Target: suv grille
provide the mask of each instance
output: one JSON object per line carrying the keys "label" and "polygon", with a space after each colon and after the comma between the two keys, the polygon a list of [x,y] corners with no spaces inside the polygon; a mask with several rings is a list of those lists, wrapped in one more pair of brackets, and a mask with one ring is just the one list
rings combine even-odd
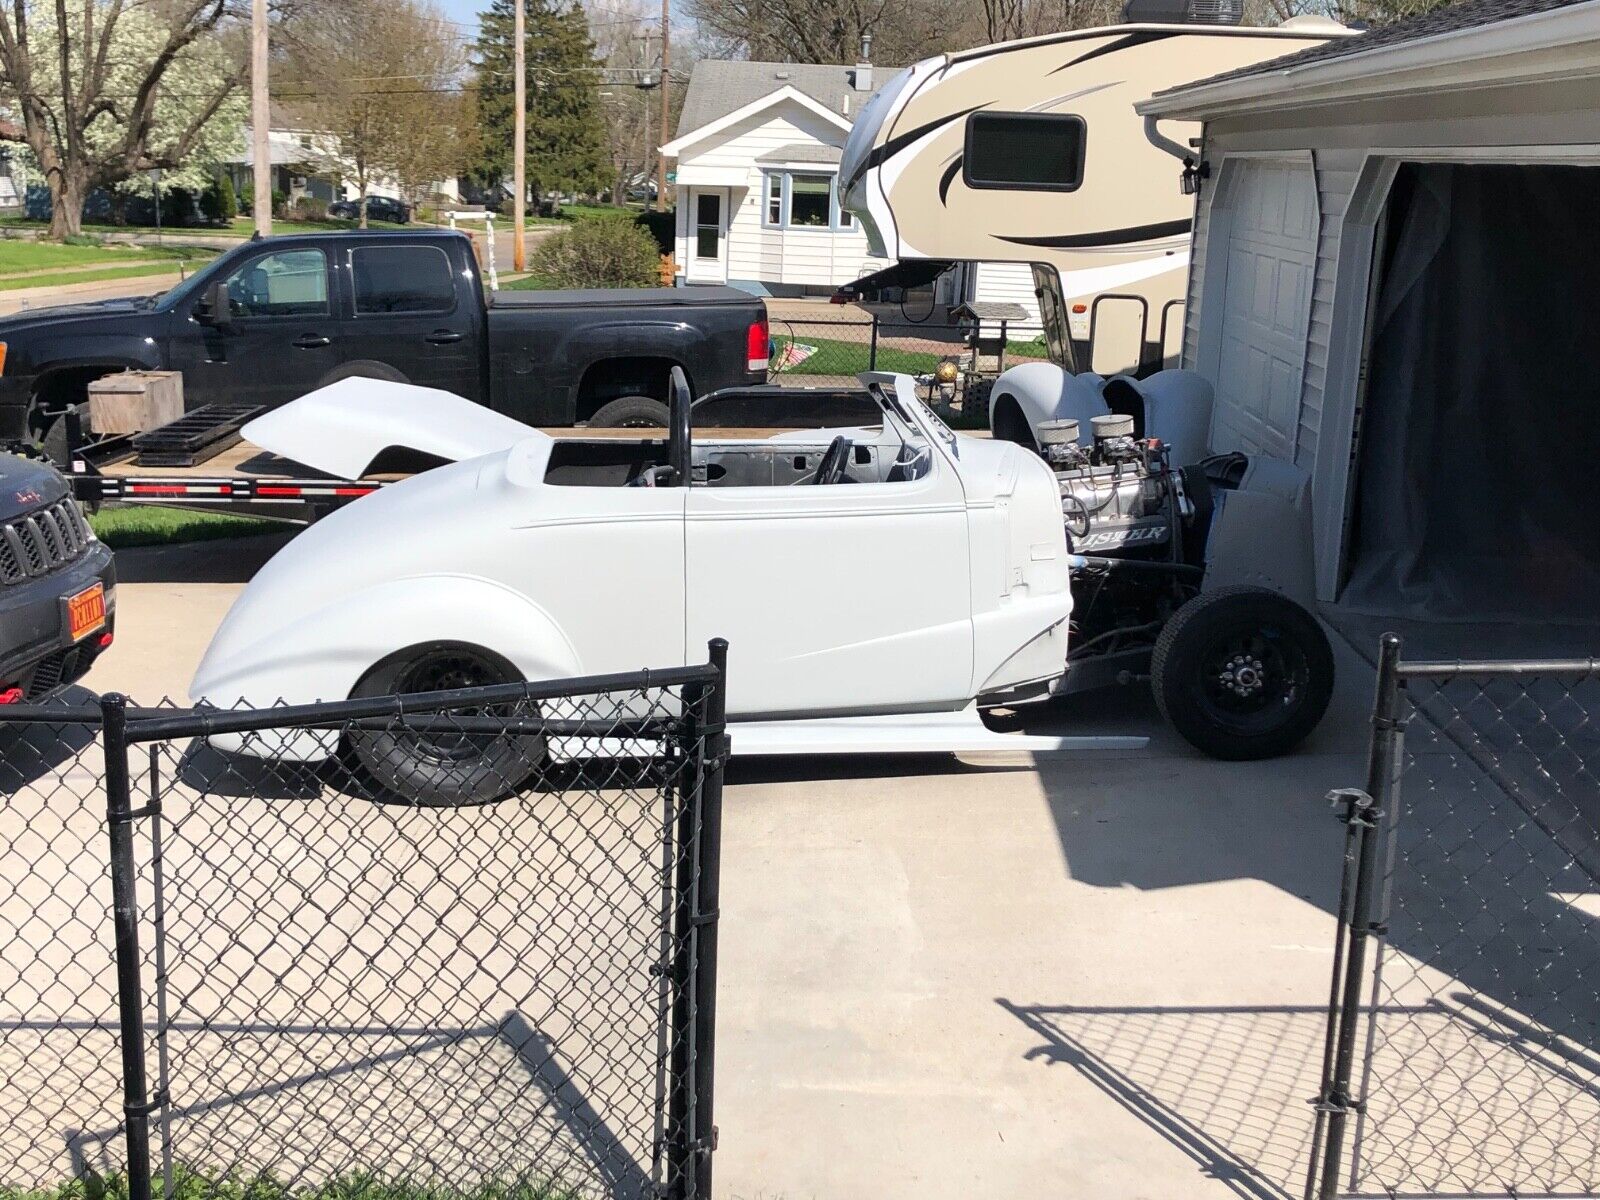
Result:
{"label": "suv grille", "polygon": [[89,546],[90,536],[87,524],[74,499],[68,498],[0,525],[0,584],[16,584],[30,578],[44,575],[77,558]]}

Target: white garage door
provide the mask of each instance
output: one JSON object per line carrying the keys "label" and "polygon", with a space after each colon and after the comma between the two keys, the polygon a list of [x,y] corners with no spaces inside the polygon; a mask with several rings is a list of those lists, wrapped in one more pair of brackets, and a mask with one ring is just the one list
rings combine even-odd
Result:
{"label": "white garage door", "polygon": [[1238,450],[1294,460],[1318,226],[1318,209],[1313,170],[1308,162],[1232,161],[1227,170],[1236,173],[1224,202],[1227,221],[1225,269],[1216,393],[1211,442],[1216,451]]}

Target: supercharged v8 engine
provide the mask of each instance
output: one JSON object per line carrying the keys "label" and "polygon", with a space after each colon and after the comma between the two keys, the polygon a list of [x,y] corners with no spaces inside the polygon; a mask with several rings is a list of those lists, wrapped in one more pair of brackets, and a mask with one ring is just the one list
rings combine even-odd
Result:
{"label": "supercharged v8 engine", "polygon": [[1156,439],[1137,440],[1132,417],[1115,414],[1093,417],[1093,441],[1088,447],[1080,444],[1079,422],[1072,420],[1046,422],[1040,427],[1041,448],[1056,474],[1070,551],[1078,555],[1174,563],[1194,563],[1202,546],[1211,504],[1207,465],[1179,470],[1171,468],[1166,447]]}

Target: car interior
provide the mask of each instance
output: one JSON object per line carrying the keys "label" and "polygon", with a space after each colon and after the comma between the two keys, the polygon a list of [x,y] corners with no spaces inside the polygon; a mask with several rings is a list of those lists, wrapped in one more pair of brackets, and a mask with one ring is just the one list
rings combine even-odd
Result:
{"label": "car interior", "polygon": [[672,426],[667,439],[561,439],[552,448],[544,480],[548,485],[589,487],[666,487],[685,486],[738,487],[805,486],[908,482],[924,476],[932,467],[932,453],[919,431],[889,413],[879,427],[855,430],[813,442],[789,437],[766,441],[693,443],[689,421],[691,399],[686,379],[675,367],[669,417]]}

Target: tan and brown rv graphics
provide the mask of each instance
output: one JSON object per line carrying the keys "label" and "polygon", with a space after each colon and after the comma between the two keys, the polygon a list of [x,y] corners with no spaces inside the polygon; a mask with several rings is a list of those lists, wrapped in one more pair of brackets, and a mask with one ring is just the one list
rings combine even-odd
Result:
{"label": "tan and brown rv graphics", "polygon": [[[1293,52],[1343,31],[1330,21],[1266,29],[1201,26],[1122,26],[1068,33],[991,46],[918,64],[890,83],[861,114],[842,163],[841,192],[885,257],[1036,263],[1056,268],[1067,301],[1113,292],[1146,296],[1153,319],[1165,303],[1180,296],[1188,255],[1192,199],[1179,191],[1179,164],[1148,141],[1133,105],[1159,90]],[[1165,131],[1181,141],[1199,131],[1178,125]]]}

